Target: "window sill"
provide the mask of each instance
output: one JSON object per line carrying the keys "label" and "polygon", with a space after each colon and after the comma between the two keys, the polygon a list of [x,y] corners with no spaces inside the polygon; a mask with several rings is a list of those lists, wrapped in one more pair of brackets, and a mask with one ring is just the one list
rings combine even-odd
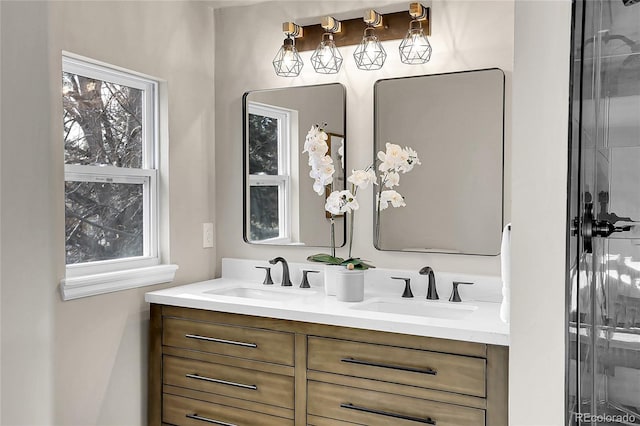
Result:
{"label": "window sill", "polygon": [[154,266],[104,273],[62,279],[60,283],[60,289],[63,301],[69,300],[101,294],[169,282],[173,281],[178,265],[158,265]]}

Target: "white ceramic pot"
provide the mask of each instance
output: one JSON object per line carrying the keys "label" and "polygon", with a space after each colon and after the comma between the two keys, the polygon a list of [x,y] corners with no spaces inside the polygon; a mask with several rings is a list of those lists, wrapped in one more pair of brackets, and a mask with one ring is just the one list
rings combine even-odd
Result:
{"label": "white ceramic pot", "polygon": [[339,301],[348,302],[361,302],[364,298],[364,270],[347,270],[346,268],[341,271],[337,272],[335,284],[336,296]]}
{"label": "white ceramic pot", "polygon": [[324,272],[324,286],[325,294],[329,296],[336,296],[336,286],[337,274],[339,271],[346,270],[345,266],[339,265],[325,265]]}

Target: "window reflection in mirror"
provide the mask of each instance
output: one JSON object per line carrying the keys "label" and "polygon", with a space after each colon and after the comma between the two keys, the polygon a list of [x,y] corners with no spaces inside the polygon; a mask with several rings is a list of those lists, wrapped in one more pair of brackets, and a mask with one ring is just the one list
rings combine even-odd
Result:
{"label": "window reflection in mirror", "polygon": [[249,102],[247,106],[248,115],[249,163],[249,194],[251,207],[249,220],[250,240],[258,242],[288,242],[292,240],[291,229],[291,213],[288,202],[291,198],[291,164],[288,154],[291,148],[291,122],[296,119],[296,111],[276,107],[253,102]]}
{"label": "window reflection in mirror", "polygon": [[[329,136],[328,142],[336,170],[334,177],[334,189],[345,189],[344,165],[346,148],[345,143],[345,88],[339,84],[322,85],[253,91],[245,94],[243,98],[244,148],[244,240],[250,243],[257,244],[330,246],[330,225],[324,209],[325,197],[315,193],[312,188],[313,180],[309,175],[310,170],[306,156],[302,151],[306,134],[313,124],[325,124],[325,130]],[[345,229],[344,218],[336,218],[336,238],[338,247],[345,242]]]}
{"label": "window reflection in mirror", "polygon": [[379,229],[379,240],[374,242],[377,249],[384,250],[450,253],[460,254],[495,255],[499,254],[503,216],[504,72],[496,68],[490,69],[382,80],[376,83],[374,91],[375,120],[374,139],[374,154],[384,149],[387,142],[416,149],[422,164],[401,177],[399,186],[395,188],[405,199],[406,207],[385,209],[377,221],[374,207],[374,236]]}

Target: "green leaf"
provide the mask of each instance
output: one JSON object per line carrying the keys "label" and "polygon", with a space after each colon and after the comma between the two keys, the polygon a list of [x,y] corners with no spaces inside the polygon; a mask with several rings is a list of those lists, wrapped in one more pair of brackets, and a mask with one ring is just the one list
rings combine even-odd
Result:
{"label": "green leaf", "polygon": [[351,258],[346,260],[345,260],[340,264],[347,266],[348,264],[352,264],[356,270],[365,270],[370,268],[374,268],[376,267],[359,258]]}
{"label": "green leaf", "polygon": [[328,254],[321,253],[319,254],[315,254],[308,257],[307,256],[307,260],[310,261],[328,264],[333,265],[340,265],[344,263],[344,259],[339,257],[335,257]]}

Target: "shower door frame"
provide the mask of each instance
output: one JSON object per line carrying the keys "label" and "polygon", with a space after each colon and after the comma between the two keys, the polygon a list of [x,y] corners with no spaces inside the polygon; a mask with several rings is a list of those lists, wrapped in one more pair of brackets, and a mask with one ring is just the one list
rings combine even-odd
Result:
{"label": "shower door frame", "polygon": [[[600,415],[599,404],[619,409],[608,398],[607,372],[600,373],[601,364],[598,357],[599,327],[605,329],[609,325],[601,324],[597,316],[604,307],[598,305],[598,291],[609,296],[608,262],[602,262],[609,253],[609,237],[599,238],[583,237],[591,234],[598,214],[587,215],[588,207],[600,201],[596,199],[599,193],[598,157],[600,148],[610,151],[604,135],[609,131],[608,124],[602,122],[603,118],[602,105],[607,103],[601,89],[603,76],[602,63],[603,32],[601,27],[587,40],[586,33],[587,16],[602,23],[604,5],[613,0],[574,0],[572,5],[570,89],[567,198],[566,273],[565,280],[566,300],[565,323],[565,426],[594,424],[573,415],[577,413]],[[587,110],[584,104],[588,100],[586,90],[590,90],[594,110]],[[611,186],[611,166],[609,162],[604,183]],[[586,48],[593,37],[593,56],[588,58]],[[575,327],[575,343],[572,348],[571,326]],[[587,297],[583,304],[581,287],[586,287]],[[603,401],[598,390],[604,388]],[[582,369],[586,363],[587,367],[585,378]],[[589,67],[584,63],[588,61],[594,61]],[[583,340],[589,342],[584,345],[587,350],[583,351]],[[583,380],[590,386],[586,391]],[[593,137],[587,138],[588,129]],[[588,121],[589,117],[593,118],[593,124]],[[585,338],[581,338],[583,328]],[[570,364],[575,358],[575,366]]]}

